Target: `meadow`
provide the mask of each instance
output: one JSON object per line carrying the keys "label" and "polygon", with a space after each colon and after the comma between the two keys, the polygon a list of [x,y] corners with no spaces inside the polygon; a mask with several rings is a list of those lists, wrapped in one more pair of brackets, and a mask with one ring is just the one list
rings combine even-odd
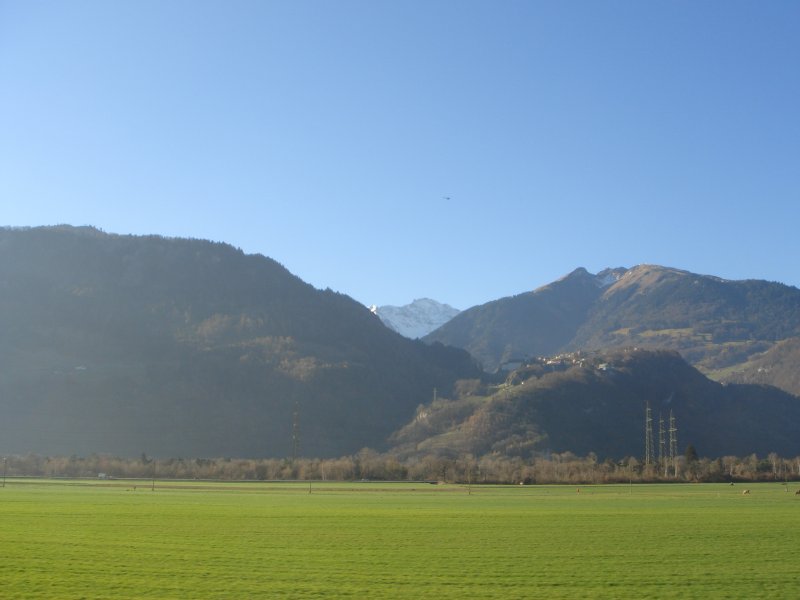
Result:
{"label": "meadow", "polygon": [[796,533],[800,525],[800,497],[776,483],[729,486],[717,484],[576,486],[477,486],[359,483],[208,483],[149,481],[58,481],[10,479],[0,493],[0,597],[8,599],[259,598],[800,598]]}

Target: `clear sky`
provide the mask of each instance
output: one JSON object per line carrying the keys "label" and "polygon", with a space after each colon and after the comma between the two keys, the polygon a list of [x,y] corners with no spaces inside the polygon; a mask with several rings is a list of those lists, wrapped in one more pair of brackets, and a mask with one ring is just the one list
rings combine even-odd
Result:
{"label": "clear sky", "polygon": [[0,225],[19,226],[63,223],[100,226],[104,231],[213,239],[272,257],[313,286],[345,292],[364,304],[403,304],[427,296],[463,308],[539,287],[582,265],[595,273],[605,267],[655,263],[733,279],[762,278],[800,286],[800,1],[716,1],[314,0],[128,0],[0,0]]}

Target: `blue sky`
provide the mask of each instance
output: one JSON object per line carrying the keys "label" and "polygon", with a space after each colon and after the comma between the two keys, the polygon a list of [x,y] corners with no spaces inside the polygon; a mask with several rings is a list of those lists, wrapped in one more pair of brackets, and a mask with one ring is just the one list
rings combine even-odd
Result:
{"label": "blue sky", "polygon": [[309,283],[346,293],[366,304],[403,304],[425,296],[463,308],[544,285],[581,265],[595,272],[607,267],[654,263],[735,279],[762,278],[800,286],[800,2],[618,2],[304,0],[207,2],[200,0],[72,1],[0,0],[0,225],[90,224],[111,232],[213,239],[272,257]]}

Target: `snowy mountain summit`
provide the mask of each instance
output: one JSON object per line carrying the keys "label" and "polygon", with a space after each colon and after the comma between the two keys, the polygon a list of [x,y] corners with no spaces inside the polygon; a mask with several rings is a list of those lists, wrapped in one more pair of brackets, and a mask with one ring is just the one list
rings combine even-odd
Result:
{"label": "snowy mountain summit", "polygon": [[423,337],[447,322],[459,313],[459,310],[431,299],[425,298],[415,300],[410,304],[399,306],[371,306],[370,310],[379,317],[386,326],[406,337],[414,339]]}

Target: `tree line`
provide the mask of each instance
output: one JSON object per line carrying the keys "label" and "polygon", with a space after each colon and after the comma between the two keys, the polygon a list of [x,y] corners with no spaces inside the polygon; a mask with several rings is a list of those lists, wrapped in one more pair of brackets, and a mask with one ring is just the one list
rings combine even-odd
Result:
{"label": "tree line", "polygon": [[788,458],[772,453],[766,456],[727,456],[716,458],[698,457],[692,448],[670,465],[646,464],[635,456],[619,460],[600,460],[594,453],[581,457],[569,452],[544,454],[530,459],[491,454],[480,457],[468,455],[452,458],[435,455],[424,455],[404,458],[366,448],[353,455],[336,458],[256,458],[153,458],[143,454],[136,459],[94,454],[84,457],[74,456],[11,455],[4,458],[4,476],[21,476],[82,478],[193,479],[273,481],[277,480],[338,481],[434,481],[450,483],[539,484],[609,484],[614,483],[800,481],[800,457]]}

